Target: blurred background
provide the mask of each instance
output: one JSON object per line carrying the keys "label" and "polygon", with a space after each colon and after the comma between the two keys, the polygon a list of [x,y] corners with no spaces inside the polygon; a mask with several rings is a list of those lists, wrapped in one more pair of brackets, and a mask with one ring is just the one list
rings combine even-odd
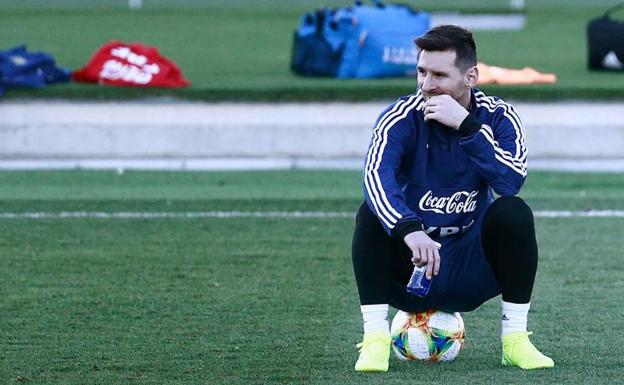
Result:
{"label": "blurred background", "polygon": [[[130,42],[138,41],[158,47],[164,55],[175,60],[192,84],[191,88],[175,91],[122,89],[76,85],[61,85],[36,92],[22,91],[11,92],[6,97],[69,98],[107,99],[169,95],[178,98],[210,101],[227,100],[314,100],[340,99],[345,100],[393,99],[414,89],[413,82],[402,79],[355,81],[299,78],[289,71],[293,34],[303,13],[323,6],[334,7],[347,5],[351,2],[338,0],[310,1],[266,0],[258,1],[142,0],[140,9],[131,9],[126,0],[92,1],[65,0],[51,1],[1,1],[0,47],[6,48],[25,43],[29,49],[46,51],[54,55],[60,65],[76,70],[83,66],[99,46],[112,39]],[[505,0],[467,1],[456,0],[426,1],[405,1],[414,8],[435,12],[454,12],[486,14],[522,13],[526,18],[526,25],[520,30],[475,30],[479,59],[487,64],[515,68],[527,66],[557,75],[558,83],[551,86],[509,87],[484,87],[485,91],[507,98],[549,99],[558,98],[618,98],[623,96],[624,78],[618,74],[592,73],[587,70],[587,54],[586,29],[589,20],[600,16],[617,2],[606,0],[587,1],[575,0],[524,1],[514,8],[514,2]]]}
{"label": "blurred background", "polygon": [[[296,75],[290,69],[294,33],[303,14],[318,8],[346,6],[347,2],[337,0],[315,1],[265,0],[261,1],[137,0],[84,1],[70,0],[45,1],[26,0],[1,2],[0,48],[7,49],[20,45],[52,55],[58,66],[74,72],[85,66],[99,47],[112,40],[153,46],[178,65],[191,86],[180,88],[118,87],[72,82],[54,84],[41,89],[8,88],[3,97],[0,133],[5,143],[0,152],[5,167],[53,167],[224,168],[359,167],[375,117],[391,101],[416,90],[415,78],[355,79],[313,78]],[[624,163],[619,144],[624,136],[618,117],[623,111],[624,77],[620,71],[588,71],[587,25],[615,4],[611,1],[552,0],[546,1],[496,0],[478,1],[445,0],[433,2],[407,1],[412,8],[430,12],[432,23],[459,23],[473,30],[478,46],[479,61],[495,66],[517,69],[528,67],[557,76],[554,84],[507,85],[483,84],[481,90],[516,103],[527,128],[534,168],[621,169]],[[364,105],[330,105],[326,103],[364,102]],[[207,102],[204,106],[187,102]],[[298,138],[308,138],[303,144]]]}

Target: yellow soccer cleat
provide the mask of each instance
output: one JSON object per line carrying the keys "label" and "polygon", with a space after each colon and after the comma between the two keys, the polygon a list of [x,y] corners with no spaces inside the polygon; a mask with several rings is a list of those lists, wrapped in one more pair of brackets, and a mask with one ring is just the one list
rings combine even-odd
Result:
{"label": "yellow soccer cleat", "polygon": [[515,366],[524,369],[529,369],[550,368],[554,367],[554,361],[550,358],[542,354],[532,343],[528,338],[533,332],[515,332],[507,335],[502,338],[502,366]]}
{"label": "yellow soccer cleat", "polygon": [[363,341],[356,346],[360,349],[360,354],[355,366],[355,371],[370,372],[381,371],[385,372],[388,371],[391,342],[391,340],[389,332],[379,331],[364,333]]}

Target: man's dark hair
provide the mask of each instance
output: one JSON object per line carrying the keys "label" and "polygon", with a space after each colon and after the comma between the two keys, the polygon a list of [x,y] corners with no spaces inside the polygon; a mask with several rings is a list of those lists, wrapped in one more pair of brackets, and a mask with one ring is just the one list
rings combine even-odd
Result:
{"label": "man's dark hair", "polygon": [[433,51],[445,51],[452,50],[456,52],[455,66],[464,72],[471,67],[477,65],[476,45],[471,32],[466,29],[453,25],[440,25],[431,29],[423,35],[415,39],[415,43],[420,50]]}

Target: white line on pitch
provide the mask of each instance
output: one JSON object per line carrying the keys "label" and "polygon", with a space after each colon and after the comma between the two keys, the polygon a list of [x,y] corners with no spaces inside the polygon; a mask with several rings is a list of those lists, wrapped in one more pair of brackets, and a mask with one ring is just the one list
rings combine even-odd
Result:
{"label": "white line on pitch", "polygon": [[533,216],[544,218],[555,218],[578,217],[582,217],[615,218],[624,217],[624,210],[598,210],[576,211],[546,211],[535,211]]}
{"label": "white line on pitch", "polygon": [[[205,218],[354,218],[355,212],[338,211],[334,212],[330,211],[206,211],[184,212],[110,212],[88,211],[66,211],[62,212],[0,212],[0,219],[61,219],[84,218],[117,219],[182,219]],[[535,217],[546,218],[584,218],[588,217],[603,218],[624,218],[624,210],[588,210],[586,211],[534,211]]]}

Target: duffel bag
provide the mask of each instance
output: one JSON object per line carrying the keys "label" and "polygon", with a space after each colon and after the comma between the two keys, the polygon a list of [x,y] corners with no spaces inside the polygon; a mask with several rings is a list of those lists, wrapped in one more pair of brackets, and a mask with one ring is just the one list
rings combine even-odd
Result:
{"label": "duffel bag", "polygon": [[624,9],[624,2],[607,10],[603,16],[593,20],[588,25],[587,31],[588,47],[588,66],[590,70],[599,70],[620,71],[624,71],[624,22],[612,19],[611,15],[617,11]]}
{"label": "duffel bag", "polygon": [[352,6],[334,9],[322,9],[307,13],[302,17],[299,27],[295,32],[291,68],[296,73],[306,76],[325,76],[343,78],[365,78],[402,77],[416,74],[417,50],[414,43],[415,38],[425,33],[430,28],[430,15],[425,12],[417,11],[405,4],[385,4],[377,0],[371,6],[358,1]]}

